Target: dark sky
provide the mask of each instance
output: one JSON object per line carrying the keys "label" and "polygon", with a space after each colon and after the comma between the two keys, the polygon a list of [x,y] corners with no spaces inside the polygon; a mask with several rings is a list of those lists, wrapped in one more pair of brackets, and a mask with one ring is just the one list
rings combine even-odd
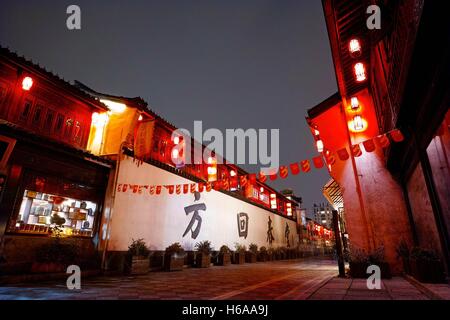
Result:
{"label": "dark sky", "polygon": [[[155,111],[178,127],[193,128],[193,120],[203,120],[203,128],[257,128],[280,128],[280,163],[286,164],[315,156],[313,141],[305,123],[306,110],[337,91],[321,0],[220,0],[96,1],[0,0],[0,43],[44,66],[70,81],[77,79],[98,91],[119,95],[143,97]],[[312,169],[311,173],[290,177],[272,184],[276,189],[293,188],[297,195],[302,196],[308,209],[316,202],[325,202],[320,189],[328,179],[327,171]],[[80,5],[82,14],[82,30],[70,32],[66,27],[66,7],[71,4]],[[244,166],[248,171],[257,172],[256,167]]]}

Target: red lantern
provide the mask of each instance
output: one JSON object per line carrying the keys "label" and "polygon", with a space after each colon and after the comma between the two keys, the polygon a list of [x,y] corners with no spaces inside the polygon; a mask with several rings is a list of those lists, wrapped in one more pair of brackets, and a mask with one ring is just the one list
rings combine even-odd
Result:
{"label": "red lantern", "polygon": [[26,91],[29,91],[33,85],[33,80],[32,78],[27,76],[28,77],[24,77],[22,81],[22,89]]}

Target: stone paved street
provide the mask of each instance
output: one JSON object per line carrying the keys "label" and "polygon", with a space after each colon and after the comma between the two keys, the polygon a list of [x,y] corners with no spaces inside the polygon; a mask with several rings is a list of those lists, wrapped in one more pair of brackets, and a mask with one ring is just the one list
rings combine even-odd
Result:
{"label": "stone paved street", "polygon": [[112,299],[169,300],[177,299],[202,300],[208,299],[219,300],[294,300],[298,299],[325,300],[428,300],[429,296],[402,277],[395,277],[389,280],[383,280],[381,290],[368,290],[364,279],[337,278],[337,267],[334,260],[312,258],[299,260],[291,260],[220,267],[216,266],[206,269],[186,269],[180,272],[152,272],[144,276],[129,277],[123,276],[96,277],[82,280],[82,289],[77,291],[71,291],[66,288],[64,281],[37,284],[11,285],[0,287],[0,300],[21,299],[32,299],[45,300],[49,299],[80,300],[108,300]]}
{"label": "stone paved street", "polygon": [[313,294],[309,299],[314,300],[429,300],[429,297],[423,292],[403,278],[401,277],[393,277],[392,279],[382,280],[381,286],[381,290],[368,290],[365,279],[334,278],[329,281]]}
{"label": "stone paved street", "polygon": [[293,260],[237,265],[231,265],[224,267],[214,266],[207,269],[186,269],[180,272],[152,272],[145,276],[129,277],[98,277],[82,280],[82,289],[78,291],[69,291],[66,287],[64,281],[41,284],[11,285],[0,287],[0,299],[154,299],[296,299],[306,299],[317,287],[337,274],[336,263],[331,260],[310,259],[306,260]]}

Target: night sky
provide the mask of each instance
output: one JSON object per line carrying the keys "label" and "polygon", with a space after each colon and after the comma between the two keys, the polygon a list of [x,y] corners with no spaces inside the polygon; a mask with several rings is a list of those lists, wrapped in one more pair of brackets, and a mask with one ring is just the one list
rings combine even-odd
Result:
{"label": "night sky", "polygon": [[[143,97],[153,110],[177,126],[192,129],[194,120],[203,120],[203,128],[257,128],[280,128],[280,163],[287,164],[315,156],[313,140],[305,121],[306,110],[314,106],[337,90],[321,1],[277,0],[228,0],[88,1],[62,1],[0,0],[0,44],[29,58],[69,81],[78,80],[98,91],[118,95]],[[304,199],[304,205],[310,212],[313,202],[325,202],[320,189],[329,178],[327,171],[312,169],[311,173],[294,176],[270,184],[278,189],[291,188]],[[72,4],[80,5],[82,14],[82,30],[70,32],[66,27],[66,7]],[[250,172],[257,172],[256,166],[242,166]]]}

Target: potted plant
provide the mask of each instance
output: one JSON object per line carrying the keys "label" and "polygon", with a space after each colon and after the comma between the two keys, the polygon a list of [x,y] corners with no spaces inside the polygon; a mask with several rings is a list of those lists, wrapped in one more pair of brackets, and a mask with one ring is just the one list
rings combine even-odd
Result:
{"label": "potted plant", "polygon": [[264,246],[263,246],[259,248],[258,261],[264,262],[268,261],[268,252],[266,247]]}
{"label": "potted plant", "polygon": [[225,266],[231,264],[231,251],[229,247],[225,245],[222,245],[220,249],[218,259],[218,265]]}
{"label": "potted plant", "polygon": [[180,244],[180,243],[176,242],[169,246],[165,249],[164,262],[164,270],[167,271],[179,271],[183,270],[184,262],[184,250]]}
{"label": "potted plant", "polygon": [[257,259],[258,247],[256,244],[253,243],[249,245],[249,249],[245,254],[245,261],[248,263],[255,263]]}
{"label": "potted plant", "polygon": [[244,264],[245,262],[245,254],[246,250],[247,250],[245,245],[243,245],[236,243],[235,246],[235,251],[233,255],[233,263],[236,264]]}
{"label": "potted plant", "polygon": [[130,274],[135,275],[145,274],[149,272],[149,256],[148,258],[150,252],[146,244],[142,238],[136,240],[132,239],[132,241],[128,248],[128,263],[129,263],[126,269]]}
{"label": "potted plant", "polygon": [[[368,258],[369,262],[369,265],[375,265],[379,267],[381,273],[381,277],[385,279],[389,279],[393,276],[391,276],[390,268],[389,264],[385,261],[384,251],[384,247],[382,246],[370,253]],[[366,278],[368,276],[367,272],[366,274]]]}
{"label": "potted plant", "polygon": [[78,264],[77,259],[78,255],[78,251],[76,245],[72,243],[64,243],[60,238],[56,238],[47,243],[46,243],[37,248],[36,253],[36,260],[32,263],[31,272],[34,273],[58,273],[66,271],[67,266],[74,264]]}
{"label": "potted plant", "polygon": [[275,252],[274,248],[270,247],[267,251],[267,259],[268,261],[272,261],[275,260]]}
{"label": "potted plant", "polygon": [[363,250],[356,248],[350,251],[348,257],[350,272],[351,277],[356,278],[367,278],[367,274],[366,272],[369,265],[369,260],[367,255],[364,250]]}
{"label": "potted plant", "polygon": [[64,242],[62,238],[63,225],[66,220],[55,213],[51,218],[52,225],[50,228],[51,237],[50,242],[44,244],[36,249],[36,256],[35,260],[32,264],[31,269],[31,273],[58,273],[66,271],[67,266],[74,264],[79,264],[78,257],[78,250],[75,244],[70,242]]}
{"label": "potted plant", "polygon": [[286,259],[287,257],[287,251],[285,247],[280,247],[278,248],[279,252],[279,259],[282,260]]}
{"label": "potted plant", "polygon": [[410,263],[410,249],[404,240],[402,240],[399,244],[396,249],[397,254],[397,258],[398,258],[402,259],[403,267],[405,273],[407,274],[411,274]]}
{"label": "potted plant", "polygon": [[444,280],[444,273],[442,263],[438,256],[434,251],[425,249],[419,247],[415,247],[411,250],[410,261],[411,273],[414,278],[421,282],[428,283],[442,283]]}
{"label": "potted plant", "polygon": [[210,267],[211,259],[211,253],[212,251],[211,242],[206,240],[196,243],[195,248],[197,252],[196,253],[196,266],[200,268],[205,268]]}

